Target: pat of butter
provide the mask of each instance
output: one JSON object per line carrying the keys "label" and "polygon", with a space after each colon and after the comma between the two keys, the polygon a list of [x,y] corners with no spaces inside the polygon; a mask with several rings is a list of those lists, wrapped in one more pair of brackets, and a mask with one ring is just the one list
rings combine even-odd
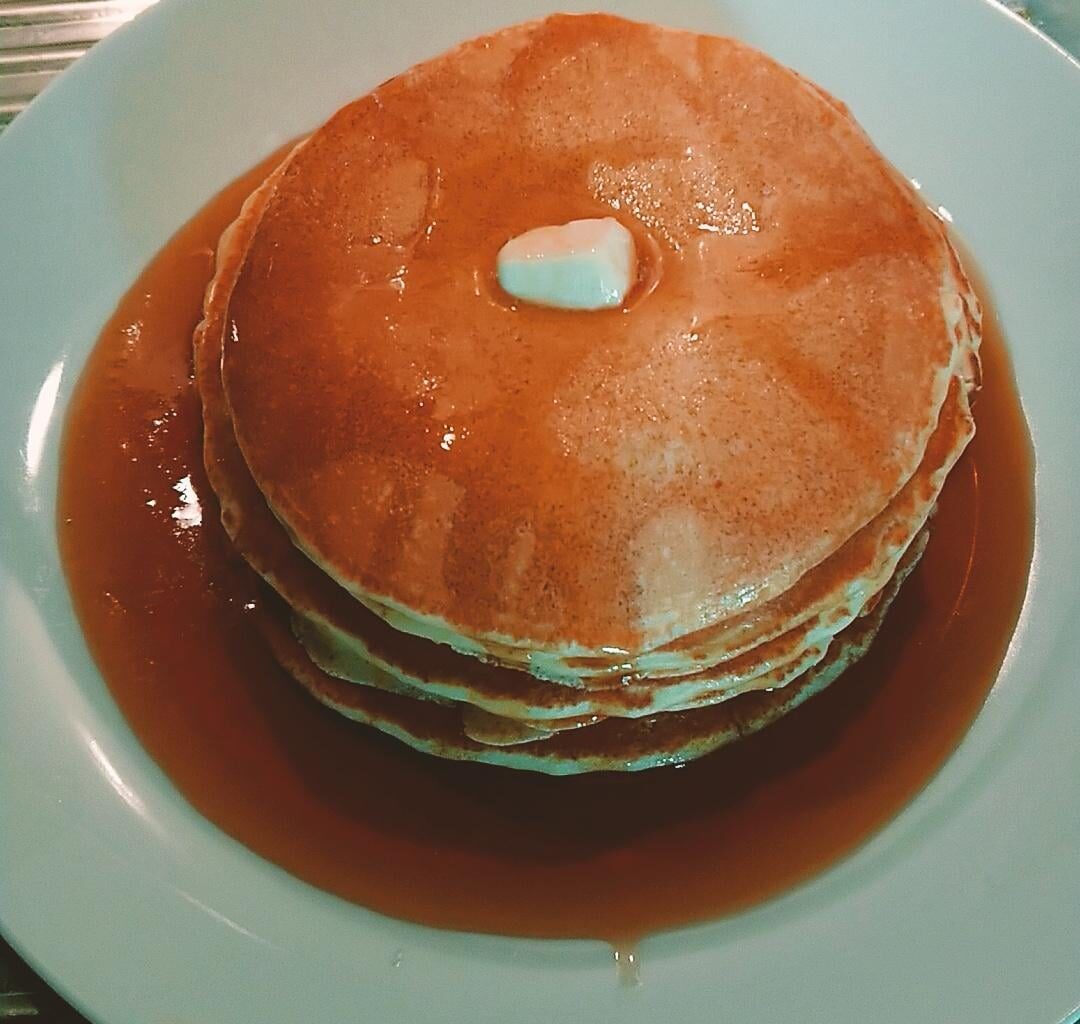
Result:
{"label": "pat of butter", "polygon": [[636,278],[636,258],[632,234],[613,217],[574,220],[562,225],[545,226],[530,230],[508,241],[497,255],[497,277],[502,288],[516,298],[539,305],[572,310],[598,310],[620,306]]}

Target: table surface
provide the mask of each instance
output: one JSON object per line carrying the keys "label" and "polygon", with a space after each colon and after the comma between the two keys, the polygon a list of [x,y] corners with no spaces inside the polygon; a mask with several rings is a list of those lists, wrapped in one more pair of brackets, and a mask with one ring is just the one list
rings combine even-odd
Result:
{"label": "table surface", "polygon": [[[0,0],[0,132],[37,93],[100,39],[150,5],[155,0]],[[37,1021],[43,1024],[88,1024],[83,1017],[66,1004],[24,963],[5,941],[0,937],[0,1021]],[[1080,0],[1004,0],[1006,5],[1027,18],[1071,52],[1080,55]]]}

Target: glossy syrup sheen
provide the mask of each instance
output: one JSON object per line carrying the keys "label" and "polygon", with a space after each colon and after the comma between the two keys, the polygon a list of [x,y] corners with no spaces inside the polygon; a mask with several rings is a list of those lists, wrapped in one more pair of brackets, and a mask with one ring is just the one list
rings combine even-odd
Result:
{"label": "glossy syrup sheen", "polygon": [[[943,317],[941,293],[948,252],[943,227],[888,165],[846,111],[796,74],[742,43],[597,15],[555,16],[483,37],[418,66],[341,109],[298,150],[268,199],[231,297],[222,372],[237,439],[268,503],[315,561],[354,592],[445,623],[462,637],[596,656],[611,646],[642,651],[777,595],[881,509],[917,465],[947,385],[954,344]],[[506,239],[535,226],[606,214],[615,217],[663,262],[655,290],[631,309],[584,313],[506,302],[483,286]]]}
{"label": "glossy syrup sheen", "polygon": [[249,848],[315,885],[385,913],[437,926],[517,935],[597,937],[623,942],[651,931],[726,914],[768,897],[827,867],[886,822],[920,789],[954,748],[992,685],[1022,603],[1032,546],[1032,455],[1005,348],[988,312],[984,349],[985,386],[976,403],[978,435],[945,487],[926,557],[897,600],[871,653],[824,693],[765,731],[682,769],[558,779],[428,758],[318,706],[272,662],[256,630],[257,587],[226,542],[201,464],[199,408],[192,379],[191,340],[218,235],[269,168],[266,163],[225,190],[172,239],[124,298],[88,361],[67,416],[60,483],[59,536],[71,590],[90,648],[134,732],[194,807]]}

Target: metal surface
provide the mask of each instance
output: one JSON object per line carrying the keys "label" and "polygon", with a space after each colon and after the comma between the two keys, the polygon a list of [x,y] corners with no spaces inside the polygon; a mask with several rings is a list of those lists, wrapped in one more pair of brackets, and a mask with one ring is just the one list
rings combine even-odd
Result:
{"label": "metal surface", "polygon": [[0,130],[8,123],[45,87],[94,43],[105,37],[149,5],[152,0],[0,0]]}
{"label": "metal surface", "polygon": [[0,938],[0,1023],[33,1021],[37,1024],[87,1024],[84,1018],[62,1001],[60,997],[47,988],[4,942]]}

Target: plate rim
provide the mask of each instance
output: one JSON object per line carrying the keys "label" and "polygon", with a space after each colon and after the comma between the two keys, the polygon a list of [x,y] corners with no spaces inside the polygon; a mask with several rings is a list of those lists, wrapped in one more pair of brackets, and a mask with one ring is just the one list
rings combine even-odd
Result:
{"label": "plate rim", "polygon": [[[157,46],[167,37],[169,25],[185,18],[189,20],[197,16],[199,4],[192,4],[189,12],[182,14],[180,0],[164,0],[158,6],[147,11],[131,24],[97,46],[85,61],[81,61],[29,107],[0,138],[0,168],[10,152],[23,145],[22,139],[58,126],[45,123],[39,128],[39,123],[61,116],[52,111],[60,110],[82,82],[90,83],[92,76],[105,75],[104,67],[107,61],[115,59],[133,60],[131,52],[148,46],[157,38]],[[251,863],[255,858],[233,841],[219,834],[184,804],[170,809],[172,824],[191,831],[192,850],[185,851],[190,855],[198,851],[220,851],[223,843],[228,847],[227,856],[259,876],[264,888],[282,894],[284,906],[296,900],[317,905],[331,918],[356,917],[356,909],[298,882],[265,862]],[[151,778],[156,786],[167,792],[171,787],[160,772],[140,749],[122,751],[115,759],[110,759],[113,750],[93,749],[91,731],[87,735],[88,745],[79,753],[85,766],[98,773],[98,785],[107,785],[129,813],[139,813],[131,804],[123,802],[123,793],[115,786],[116,778],[122,780],[130,772],[142,779]],[[78,985],[69,984],[75,977],[75,971],[54,973],[51,966],[59,960],[54,956],[50,964],[50,954],[37,955],[43,939],[24,928],[11,931],[7,905],[0,899],[0,922],[12,946],[59,991],[80,1006],[85,1002]],[[701,925],[660,936],[648,944],[655,949],[658,960],[673,956],[689,963],[697,960],[724,946],[724,942],[717,943],[715,925]],[[805,903],[807,899],[838,900],[834,870],[816,880],[745,915],[766,932],[790,912],[793,904]],[[536,940],[511,940],[484,936],[471,938],[456,951],[461,960],[467,960],[465,949],[479,951],[502,969],[508,965],[517,965],[520,956],[533,956],[542,962],[550,951],[550,945]],[[897,842],[901,847],[913,829],[912,816],[921,812],[924,801],[919,797],[895,822],[867,844],[855,855],[844,859],[843,864],[848,867],[858,858],[861,870],[868,870],[865,860],[895,855]],[[1080,71],[1080,63],[1059,46],[1017,15],[986,0],[965,0],[955,6],[975,11],[993,7],[995,15],[1001,15],[1015,23],[1055,53],[1055,60],[1063,57],[1074,72]],[[258,942],[261,936],[246,932],[244,924],[230,918],[225,903],[218,906],[193,907],[193,912],[204,920],[215,920],[215,927],[231,931],[244,942]],[[104,723],[108,729],[125,728],[116,711],[110,716],[108,707],[88,698],[78,709],[81,723]],[[608,953],[593,943],[558,943],[564,948],[571,946],[578,947],[580,955],[589,962],[585,972],[590,974],[602,968],[607,970]],[[21,625],[33,626],[33,616],[25,606],[12,613],[11,596],[8,592],[8,604],[1,603],[0,634],[6,634],[18,614]],[[388,928],[397,934],[402,930],[427,931],[418,927],[382,919],[382,925],[367,921],[368,928]],[[46,438],[42,466],[48,468],[50,459],[55,457],[56,431],[52,430]],[[675,953],[670,950],[672,938],[678,939],[692,934],[694,940],[689,951]],[[53,397],[63,398],[70,393],[70,380],[64,381],[61,371]],[[1036,625],[1025,620],[1017,627],[1016,637],[1025,637]],[[651,998],[647,981],[644,1000],[640,999],[631,1013],[641,1013]],[[0,546],[0,584],[6,584],[7,566]],[[454,951],[445,943],[438,943],[436,957],[447,957]],[[492,947],[513,945],[526,952],[509,955]],[[1011,694],[994,694],[991,699],[998,705],[1008,705]],[[1037,481],[1037,499],[1054,481]],[[1041,549],[1046,543],[1045,528],[1040,520],[1036,543],[1042,538]],[[957,755],[971,754],[971,744],[966,741]],[[1033,590],[1041,569],[1038,562],[1033,567]],[[941,788],[944,769],[930,785]],[[199,901],[193,893],[180,893],[182,899]],[[1030,618],[1031,591],[1023,614]],[[1007,711],[1017,714],[1030,709],[1005,707]],[[1080,93],[1080,78],[1074,75],[1073,82]],[[1080,1002],[1080,982],[1073,997]],[[186,852],[173,850],[173,854],[179,858]],[[896,832],[902,818],[904,831]],[[27,492],[22,490],[19,497],[25,499]],[[209,3],[202,3],[202,9],[208,9]],[[6,848],[0,839],[0,852]],[[276,926],[288,923],[278,919]],[[363,912],[370,919],[378,916]],[[1002,676],[1009,670],[1007,666],[1002,669]],[[1011,652],[1018,646],[1015,638]],[[110,766],[115,778],[108,776]],[[85,671],[85,659],[79,671]],[[6,736],[0,725],[0,737]],[[26,481],[14,485],[19,489]],[[87,1002],[94,1013],[97,1008]],[[5,890],[0,880],[0,893]],[[1037,549],[1036,560],[1042,557]],[[908,849],[904,856],[913,855]],[[72,655],[69,643],[68,658]],[[4,784],[0,780],[0,793]],[[5,698],[0,692],[0,702]],[[1026,638],[1024,644],[1031,646]],[[812,889],[815,895],[808,896]],[[151,42],[140,42],[143,38]]]}

